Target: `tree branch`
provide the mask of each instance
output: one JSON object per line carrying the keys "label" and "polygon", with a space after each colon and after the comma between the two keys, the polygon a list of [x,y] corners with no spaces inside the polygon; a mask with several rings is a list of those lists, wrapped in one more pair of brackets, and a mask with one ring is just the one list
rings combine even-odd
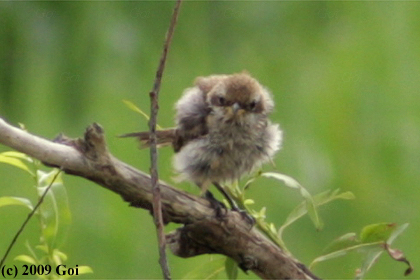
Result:
{"label": "tree branch", "polygon": [[[284,252],[255,228],[249,229],[249,225],[240,214],[234,211],[228,211],[222,219],[218,218],[207,200],[187,193],[172,187],[165,183],[160,181],[163,221],[167,223],[172,222],[185,225],[166,236],[169,247],[175,255],[186,258],[202,254],[223,254],[235,260],[243,270],[251,270],[263,279],[318,279],[304,265]],[[52,142],[30,134],[8,124],[0,118],[0,143],[27,154],[42,161],[45,165],[61,167],[64,172],[88,179],[118,194],[132,206],[151,210],[153,197],[150,176],[119,160],[110,154],[107,148],[103,129],[97,124],[93,124],[87,128],[83,139],[70,139],[61,135]]]}

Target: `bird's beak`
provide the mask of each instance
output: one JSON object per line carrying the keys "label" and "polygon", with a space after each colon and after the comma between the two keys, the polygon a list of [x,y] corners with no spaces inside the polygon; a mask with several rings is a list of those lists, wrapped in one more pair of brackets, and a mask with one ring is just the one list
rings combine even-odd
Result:
{"label": "bird's beak", "polygon": [[238,103],[234,103],[232,106],[232,110],[234,114],[236,114],[240,108],[240,105]]}
{"label": "bird's beak", "polygon": [[234,104],[228,107],[226,107],[227,111],[226,110],[227,116],[226,114],[227,119],[232,120],[236,120],[240,119],[243,114],[244,114],[245,110],[241,108],[240,104],[238,103],[234,103]]}

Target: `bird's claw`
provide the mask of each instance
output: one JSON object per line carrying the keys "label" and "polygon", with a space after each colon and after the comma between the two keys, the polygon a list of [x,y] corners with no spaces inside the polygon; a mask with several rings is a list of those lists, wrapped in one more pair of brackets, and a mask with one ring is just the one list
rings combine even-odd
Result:
{"label": "bird's claw", "polygon": [[256,221],[254,217],[246,211],[238,208],[234,209],[231,210],[236,211],[241,215],[241,216],[243,219],[247,221],[251,228],[255,225]]}
{"label": "bird's claw", "polygon": [[[227,210],[225,204],[221,202],[216,199],[215,198],[211,192],[207,191],[206,190],[205,197],[210,203],[213,209],[215,210],[217,219],[218,218],[223,218],[226,216]],[[256,221],[254,217],[244,210],[239,208],[235,203],[231,203],[231,210],[239,213],[243,219],[247,221],[251,228],[255,225]]]}
{"label": "bird's claw", "polygon": [[210,203],[213,209],[215,210],[217,219],[218,218],[223,218],[226,214],[227,210],[225,205],[221,202],[216,199],[211,192],[207,191],[206,190],[205,197]]}

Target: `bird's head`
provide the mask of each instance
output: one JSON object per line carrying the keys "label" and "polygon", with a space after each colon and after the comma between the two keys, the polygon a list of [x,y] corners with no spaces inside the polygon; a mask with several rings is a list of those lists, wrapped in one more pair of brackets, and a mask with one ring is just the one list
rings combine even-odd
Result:
{"label": "bird's head", "polygon": [[196,84],[202,91],[206,93],[206,100],[209,106],[215,115],[222,117],[225,122],[246,123],[255,119],[256,120],[266,116],[272,111],[274,104],[269,92],[255,79],[246,73],[241,73],[230,75],[218,75],[198,78]]}

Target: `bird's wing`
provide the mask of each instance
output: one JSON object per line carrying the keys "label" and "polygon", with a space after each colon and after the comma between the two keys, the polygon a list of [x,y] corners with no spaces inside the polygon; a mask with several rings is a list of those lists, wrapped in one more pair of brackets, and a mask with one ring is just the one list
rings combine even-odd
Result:
{"label": "bird's wing", "polygon": [[206,93],[201,90],[198,86],[191,88],[187,89],[175,106],[177,112],[176,117],[176,139],[174,143],[174,148],[177,153],[184,145],[190,141],[208,134],[207,117],[212,111],[206,101]]}

